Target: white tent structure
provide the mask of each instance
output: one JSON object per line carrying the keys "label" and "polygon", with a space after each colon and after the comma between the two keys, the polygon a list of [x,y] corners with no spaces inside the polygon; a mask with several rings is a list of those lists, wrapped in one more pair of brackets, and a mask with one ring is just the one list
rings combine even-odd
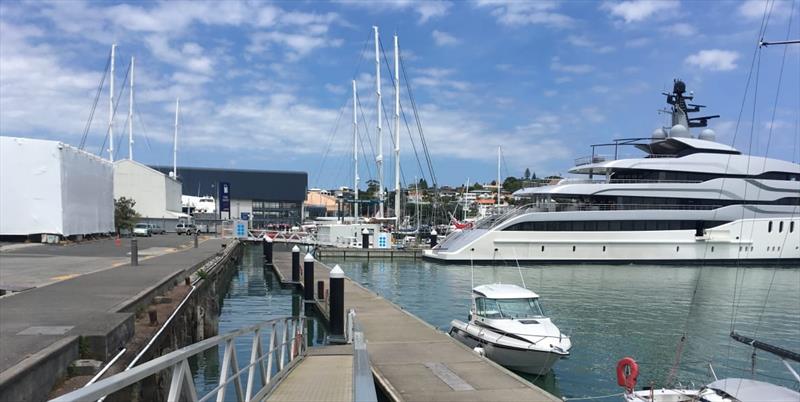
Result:
{"label": "white tent structure", "polygon": [[49,234],[67,236],[114,232],[113,168],[111,163],[97,156],[57,141],[10,137],[0,137],[0,235],[22,235]]}
{"label": "white tent structure", "polygon": [[174,225],[181,219],[188,219],[189,215],[182,212],[182,185],[178,180],[138,162],[128,159],[114,161],[114,198],[126,197],[136,202],[134,208],[145,221],[151,221],[161,224],[165,229],[170,230],[174,229]]}

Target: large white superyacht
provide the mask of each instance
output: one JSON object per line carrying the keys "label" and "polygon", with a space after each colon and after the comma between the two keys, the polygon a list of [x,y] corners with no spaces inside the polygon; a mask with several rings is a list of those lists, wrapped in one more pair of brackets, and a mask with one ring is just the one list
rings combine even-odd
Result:
{"label": "large white superyacht", "polygon": [[[589,176],[584,179],[563,179],[556,184],[519,190],[514,195],[525,200],[525,205],[479,221],[471,228],[457,231],[425,254],[425,258],[446,262],[481,262],[486,263],[523,261],[561,263],[699,263],[800,264],[800,165],[787,161],[745,154],[730,146],[715,141],[715,133],[706,127],[709,120],[719,116],[688,117],[705,106],[686,103],[694,98],[681,80],[675,80],[672,93],[666,93],[672,126],[655,130],[651,137],[618,139],[610,143],[592,145],[592,156],[576,160],[569,173]],[[643,153],[640,157],[619,158],[620,151],[631,145]],[[614,155],[604,156],[597,151],[606,149]],[[695,136],[692,128],[705,128]]]}

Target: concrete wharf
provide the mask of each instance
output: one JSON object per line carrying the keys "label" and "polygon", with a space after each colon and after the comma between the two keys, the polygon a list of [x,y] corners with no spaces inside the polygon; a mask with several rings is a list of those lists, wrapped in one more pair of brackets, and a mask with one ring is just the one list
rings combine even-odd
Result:
{"label": "concrete wharf", "polygon": [[[137,306],[163,290],[172,287],[173,283],[220,252],[224,239],[211,239],[200,243],[199,248],[185,248],[180,251],[140,260],[138,267],[119,263],[125,257],[126,249],[114,247],[112,239],[66,250],[82,250],[91,256],[102,255],[92,262],[100,266],[105,260],[107,269],[85,274],[13,295],[0,298],[0,400],[43,400],[57,379],[65,373],[68,365],[79,356],[79,349],[87,347],[102,355],[100,360],[107,360],[133,331],[134,312]],[[47,262],[58,265],[58,258],[50,258]],[[70,259],[64,258],[63,264],[74,264]]]}
{"label": "concrete wharf", "polygon": [[[439,330],[346,277],[344,295],[345,310],[354,309],[365,337],[374,378],[386,395],[394,401],[558,401],[560,400],[508,370],[481,356]],[[283,387],[307,381],[311,384],[321,381],[329,381],[340,373],[325,367],[333,360],[316,359],[312,358],[299,364],[277,388],[274,395],[284,391]],[[283,283],[302,286],[302,280],[298,283],[291,282],[291,252],[275,251],[273,268]],[[315,281],[325,281],[328,290],[330,268],[319,261],[315,261],[314,268]],[[293,400],[312,399],[313,387],[305,387],[306,393],[293,393]],[[328,310],[327,301],[317,296],[316,306],[327,316]],[[314,376],[302,380],[302,376]]]}

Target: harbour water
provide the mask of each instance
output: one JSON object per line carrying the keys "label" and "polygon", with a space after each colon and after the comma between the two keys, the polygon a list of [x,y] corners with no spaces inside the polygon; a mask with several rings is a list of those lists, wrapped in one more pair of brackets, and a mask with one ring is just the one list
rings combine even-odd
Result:
{"label": "harbour water", "polygon": [[[285,316],[303,314],[302,295],[290,288],[281,288],[279,280],[271,269],[264,269],[263,258],[261,247],[246,246],[237,270],[222,300],[222,307],[219,318],[218,333],[222,334],[264,321]],[[223,351],[219,348],[212,348],[200,357],[191,362],[193,377],[199,394],[204,394],[218,385]],[[312,316],[308,322],[309,343],[316,345],[324,343],[326,333],[323,324]],[[249,362],[252,337],[239,337],[236,341],[237,358],[241,366]],[[262,339],[262,345],[267,351],[269,336],[269,327],[266,327]],[[236,396],[231,384],[226,394],[226,400],[235,400]]]}
{"label": "harbour water", "polygon": [[[703,385],[711,380],[708,364],[712,364],[718,376],[752,378],[752,349],[729,338],[731,330],[792,350],[800,350],[800,268],[640,266],[552,265],[521,267],[525,284],[540,295],[546,312],[562,330],[572,336],[573,349],[570,357],[556,364],[554,371],[540,378],[526,377],[557,396],[572,398],[620,393],[615,377],[615,363],[624,356],[634,357],[640,364],[639,386],[664,385],[677,354],[682,334],[687,334],[676,375],[677,381],[684,385]],[[330,266],[337,262],[348,276],[444,331],[448,330],[452,319],[467,319],[471,285],[471,268],[463,265],[443,265],[420,261],[327,261]],[[755,378],[795,388],[796,384],[776,357],[760,351],[755,358]],[[516,266],[474,266],[474,285],[497,282],[519,284],[521,280]]]}

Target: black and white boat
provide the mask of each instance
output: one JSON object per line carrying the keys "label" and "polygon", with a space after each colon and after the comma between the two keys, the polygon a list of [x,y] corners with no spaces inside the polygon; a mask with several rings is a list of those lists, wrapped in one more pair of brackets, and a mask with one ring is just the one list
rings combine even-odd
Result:
{"label": "black and white boat", "polygon": [[539,296],[526,288],[510,284],[489,284],[475,287],[472,292],[472,306],[467,324],[458,320],[452,320],[450,335],[476,351],[503,366],[519,372],[541,375],[547,373],[559,359],[569,356],[572,345],[570,338],[562,333],[545,314],[539,302]]}

